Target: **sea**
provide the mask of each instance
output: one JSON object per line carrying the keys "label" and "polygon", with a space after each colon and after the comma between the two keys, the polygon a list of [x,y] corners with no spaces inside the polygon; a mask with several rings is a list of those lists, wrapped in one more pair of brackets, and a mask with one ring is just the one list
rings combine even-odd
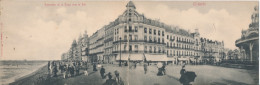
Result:
{"label": "sea", "polygon": [[34,60],[36,61],[19,60],[7,60],[9,61],[5,60],[7,61],[0,61],[0,85],[9,85],[7,84],[11,83],[20,78],[30,74],[36,71],[40,68],[46,65],[47,65],[47,61],[38,61]]}

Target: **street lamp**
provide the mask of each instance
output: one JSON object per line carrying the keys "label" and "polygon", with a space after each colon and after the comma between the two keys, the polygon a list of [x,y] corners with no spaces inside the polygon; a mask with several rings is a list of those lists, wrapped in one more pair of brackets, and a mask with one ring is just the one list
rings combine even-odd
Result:
{"label": "street lamp", "polygon": [[121,68],[121,37],[119,38],[120,40],[120,58],[119,65]]}

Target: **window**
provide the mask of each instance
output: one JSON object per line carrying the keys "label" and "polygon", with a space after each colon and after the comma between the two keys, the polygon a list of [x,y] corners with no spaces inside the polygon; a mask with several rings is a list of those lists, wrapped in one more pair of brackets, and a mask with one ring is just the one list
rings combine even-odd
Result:
{"label": "window", "polygon": [[154,35],[156,35],[156,30],[154,30]]}
{"label": "window", "polygon": [[135,35],[135,41],[139,40],[138,39],[138,35]]}
{"label": "window", "polygon": [[162,43],[164,43],[164,38],[162,38]]}
{"label": "window", "polygon": [[131,21],[131,19],[127,20],[130,21]]}
{"label": "window", "polygon": [[145,34],[144,39],[144,41],[147,41],[147,36]]}
{"label": "window", "polygon": [[167,35],[167,39],[169,39],[169,35]]}
{"label": "window", "polygon": [[132,35],[129,35],[129,40],[132,41]]}
{"label": "window", "polygon": [[115,34],[116,36],[117,30],[116,28],[114,32]]}
{"label": "window", "polygon": [[157,40],[155,36],[154,38],[154,42],[157,42]]}
{"label": "window", "polygon": [[129,26],[129,32],[132,32],[132,26]]}
{"label": "window", "polygon": [[152,42],[152,36],[149,36],[149,42]]}
{"label": "window", "polygon": [[147,50],[147,46],[144,46],[144,51],[146,54]]}
{"label": "window", "polygon": [[135,32],[138,32],[138,28],[139,27],[135,26]]}
{"label": "window", "polygon": [[158,38],[158,43],[160,43],[160,38]]}
{"label": "window", "polygon": [[167,46],[168,48],[169,44],[167,41]]}
{"label": "window", "polygon": [[147,33],[147,28],[144,28],[144,33]]}
{"label": "window", "polygon": [[138,52],[138,45],[135,45],[135,52]]}
{"label": "window", "polygon": [[125,43],[124,47],[124,51],[126,51],[126,49],[127,45]]}
{"label": "window", "polygon": [[172,40],[172,36],[170,36],[170,40]]}
{"label": "window", "polygon": [[154,53],[156,53],[156,47],[154,47]]}
{"label": "window", "polygon": [[129,45],[129,50],[131,53],[132,49],[132,45]]}
{"label": "window", "polygon": [[124,40],[127,40],[127,35],[124,35]]}
{"label": "window", "polygon": [[165,51],[164,47],[163,49],[162,47],[162,53],[166,52]]}
{"label": "window", "polygon": [[117,28],[117,34],[119,34],[119,28]]}
{"label": "window", "polygon": [[167,55],[169,55],[168,52],[168,50],[166,51]]}
{"label": "window", "polygon": [[162,36],[164,36],[164,31],[162,31]]}
{"label": "window", "polygon": [[152,53],[152,46],[149,47],[149,52]]}
{"label": "window", "polygon": [[172,47],[172,41],[170,44],[170,47]]}
{"label": "window", "polygon": [[158,35],[160,35],[160,30],[158,30]]}
{"label": "window", "polygon": [[158,53],[161,53],[161,49],[162,48],[158,47]]}
{"label": "window", "polygon": [[152,34],[152,30],[153,29],[149,28],[149,34]]}
{"label": "window", "polygon": [[126,25],[124,29],[125,31],[126,33],[127,31],[127,27]]}

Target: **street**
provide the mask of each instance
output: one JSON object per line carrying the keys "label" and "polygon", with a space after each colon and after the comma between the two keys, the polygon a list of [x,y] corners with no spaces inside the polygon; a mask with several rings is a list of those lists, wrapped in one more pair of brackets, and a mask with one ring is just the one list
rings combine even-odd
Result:
{"label": "street", "polygon": [[[185,67],[187,72],[188,71],[192,71],[196,73],[197,77],[196,77],[194,82],[191,82],[191,84],[196,85],[226,85],[249,85],[256,84],[258,80],[257,75],[253,76],[253,74],[258,74],[256,70],[255,73],[251,73],[255,71],[251,71],[242,69],[238,69],[221,67],[205,65],[191,66],[193,65],[188,65]],[[111,72],[114,77],[114,71],[117,70],[119,71],[120,75],[124,81],[126,85],[180,85],[181,83],[179,82],[181,66],[173,65],[168,65],[166,68],[166,75],[162,76],[157,76],[157,69],[155,65],[149,66],[148,65],[148,70],[147,74],[144,74],[143,66],[138,66],[134,69],[135,68],[130,69],[126,69],[129,67],[121,66],[123,67],[119,67],[116,65],[103,65],[106,70],[106,73]],[[99,71],[96,72],[90,72],[90,76],[83,76],[85,75],[78,76],[76,76],[80,78],[70,78],[66,79],[69,81],[65,81],[67,85],[71,85],[76,83],[81,84],[86,84],[86,83],[94,85],[99,84],[103,84],[105,81],[105,79],[101,79],[101,77]],[[88,69],[91,70],[93,69]]]}
{"label": "street", "polygon": [[[258,71],[254,70],[250,70],[231,68],[221,67],[217,66],[203,65],[186,65],[185,67],[186,71],[191,71],[195,72],[197,76],[194,81],[189,84],[196,85],[257,85],[258,83]],[[106,73],[111,72],[113,77],[115,77],[114,71],[117,70],[120,74],[120,76],[124,82],[125,85],[182,85],[179,81],[181,75],[180,74],[181,66],[179,65],[167,65],[166,68],[166,75],[161,76],[157,76],[158,69],[157,69],[156,65],[152,65],[148,66],[148,70],[146,74],[144,74],[144,69],[142,65],[137,65],[137,67],[135,68],[128,69],[128,67],[126,66],[119,67],[118,65],[114,64],[103,64],[103,65],[105,69]],[[99,71],[100,69],[99,67],[97,72],[93,72],[92,65],[88,70],[89,75],[87,76],[83,75],[83,70],[80,71],[80,75],[64,79],[62,74],[58,71],[58,77],[48,77],[48,73],[47,66],[46,66],[31,76],[27,77],[23,79],[10,84],[11,85],[66,85],[103,85],[105,82],[107,78],[106,79],[102,79]]]}

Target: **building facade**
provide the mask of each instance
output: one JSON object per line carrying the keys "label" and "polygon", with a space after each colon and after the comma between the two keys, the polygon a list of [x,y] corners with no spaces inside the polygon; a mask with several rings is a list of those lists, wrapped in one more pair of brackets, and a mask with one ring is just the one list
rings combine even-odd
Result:
{"label": "building facade", "polygon": [[80,60],[86,61],[88,60],[89,50],[89,42],[88,38],[89,39],[86,30],[82,37],[81,33],[79,37],[78,36],[78,41],[77,41],[74,39],[69,50],[61,55],[61,60],[70,61],[82,61]]}
{"label": "building facade", "polygon": [[143,61],[145,60],[149,62],[155,62],[164,61],[177,64],[180,63],[190,63],[201,62],[207,56],[213,56],[214,59],[221,58],[221,53],[224,53],[224,42],[220,42],[216,41],[202,39],[199,33],[197,28],[193,34],[188,31],[183,29],[176,26],[170,26],[158,21],[159,20],[154,20],[147,18],[142,14],[139,14],[136,10],[135,4],[131,1],[126,5],[126,9],[123,14],[116,19],[108,25],[106,25],[91,36],[89,38],[89,53],[92,58],[94,62],[101,61],[111,63],[118,61]]}
{"label": "building facade", "polygon": [[253,9],[255,10],[253,14],[251,15],[251,19],[252,21],[247,30],[242,30],[242,34],[240,39],[236,40],[236,46],[240,49],[241,55],[243,60],[247,60],[253,62],[258,62],[259,56],[259,13],[258,6],[257,6]]}

